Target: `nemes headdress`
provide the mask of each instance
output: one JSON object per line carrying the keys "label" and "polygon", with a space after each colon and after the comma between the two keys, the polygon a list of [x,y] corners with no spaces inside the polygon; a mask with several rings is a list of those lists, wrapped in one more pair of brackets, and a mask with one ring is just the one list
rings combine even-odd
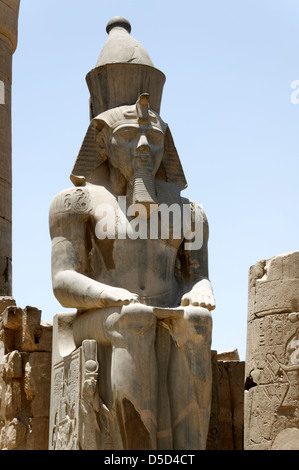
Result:
{"label": "nemes headdress", "polygon": [[131,27],[129,21],[122,17],[114,17],[108,23],[106,28],[108,38],[100,54],[95,68],[87,74],[86,79],[90,94],[90,115],[91,121],[72,171],[71,180],[77,186],[84,185],[87,177],[100,163],[96,145],[96,136],[103,125],[111,129],[121,120],[128,121],[143,113],[145,119],[159,120],[165,131],[165,147],[164,156],[156,177],[170,183],[174,183],[184,189],[187,185],[183,171],[169,128],[159,116],[163,89],[166,78],[162,72],[156,68],[144,47],[130,35]]}

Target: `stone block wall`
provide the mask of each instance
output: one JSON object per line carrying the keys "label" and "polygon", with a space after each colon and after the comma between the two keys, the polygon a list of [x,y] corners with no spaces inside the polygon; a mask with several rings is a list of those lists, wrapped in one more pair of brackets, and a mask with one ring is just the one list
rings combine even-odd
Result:
{"label": "stone block wall", "polygon": [[244,409],[244,386],[245,362],[234,360],[236,361],[218,361],[219,375],[219,380],[218,384],[219,392],[219,407],[220,409],[219,420],[221,424],[221,450],[243,450],[243,431],[244,419],[243,415]]}
{"label": "stone block wall", "polygon": [[207,445],[207,450],[243,450],[244,410],[244,390],[245,368],[245,362],[239,360],[239,356],[237,350],[233,351],[217,354],[216,350],[212,352],[213,382],[212,404],[211,411],[210,426]]}
{"label": "stone block wall", "polygon": [[0,297],[0,450],[46,450],[48,446],[51,363],[52,337],[52,324],[41,322],[41,311],[33,307],[20,308],[16,306],[14,300],[9,297]]}

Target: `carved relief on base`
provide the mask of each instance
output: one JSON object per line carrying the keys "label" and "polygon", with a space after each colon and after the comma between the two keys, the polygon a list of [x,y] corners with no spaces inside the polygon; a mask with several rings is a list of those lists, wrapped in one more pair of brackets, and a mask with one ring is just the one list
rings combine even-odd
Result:
{"label": "carved relief on base", "polygon": [[[49,449],[89,450],[111,450],[204,449],[209,426],[212,378],[211,372],[210,342],[212,325],[209,311],[198,308],[174,309],[156,309],[145,306],[120,307],[122,313],[110,312],[110,316],[121,322],[113,346],[107,349],[94,338],[88,340],[83,338],[92,336],[93,330],[97,335],[99,330],[91,319],[98,321],[103,317],[92,312],[70,316],[58,315],[54,318],[50,436]],[[90,329],[79,342],[76,326],[87,324],[87,319]],[[139,329],[144,321],[153,320],[152,327],[147,331]],[[162,319],[168,322],[169,329],[161,325]],[[153,375],[149,366],[150,360],[158,368],[152,367]],[[78,345],[74,347],[74,337]],[[153,410],[148,406],[153,402]],[[126,334],[129,340],[125,343]],[[156,325],[156,315],[159,319]],[[174,338],[169,334],[170,329]],[[80,323],[83,317],[84,324]]]}
{"label": "carved relief on base", "polygon": [[49,448],[53,450],[98,450],[115,448],[112,439],[113,421],[110,411],[103,405],[98,392],[99,366],[97,359],[97,343],[93,340],[85,340],[80,347],[54,365],[52,373],[53,380],[52,387],[51,421],[50,428],[50,441]]}

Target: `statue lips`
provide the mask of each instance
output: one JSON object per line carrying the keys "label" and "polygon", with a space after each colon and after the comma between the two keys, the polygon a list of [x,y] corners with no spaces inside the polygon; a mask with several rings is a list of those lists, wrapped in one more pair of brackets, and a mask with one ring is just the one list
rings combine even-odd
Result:
{"label": "statue lips", "polygon": [[139,162],[137,163],[145,164],[151,162],[152,162],[153,159],[150,153],[139,153],[134,156],[134,158]]}
{"label": "statue lips", "polygon": [[138,174],[138,176],[140,176],[139,172],[142,172],[143,176],[145,172],[149,174],[153,177],[153,167],[154,159],[152,155],[148,152],[149,153],[138,153],[134,155],[133,160],[133,167],[134,175]]}

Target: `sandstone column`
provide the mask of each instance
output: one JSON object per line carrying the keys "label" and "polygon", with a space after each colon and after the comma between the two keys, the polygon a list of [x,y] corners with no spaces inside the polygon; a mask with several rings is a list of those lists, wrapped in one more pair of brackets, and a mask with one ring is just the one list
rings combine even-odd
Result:
{"label": "sandstone column", "polygon": [[250,268],[249,285],[248,330],[247,337],[245,399],[244,430],[244,450],[299,450],[299,305],[299,251],[281,255],[259,262]]}
{"label": "sandstone column", "polygon": [[12,255],[12,189],[11,154],[11,95],[12,73],[12,57],[17,45],[18,16],[20,0],[0,0],[0,296],[12,296],[12,277],[11,273]]}

